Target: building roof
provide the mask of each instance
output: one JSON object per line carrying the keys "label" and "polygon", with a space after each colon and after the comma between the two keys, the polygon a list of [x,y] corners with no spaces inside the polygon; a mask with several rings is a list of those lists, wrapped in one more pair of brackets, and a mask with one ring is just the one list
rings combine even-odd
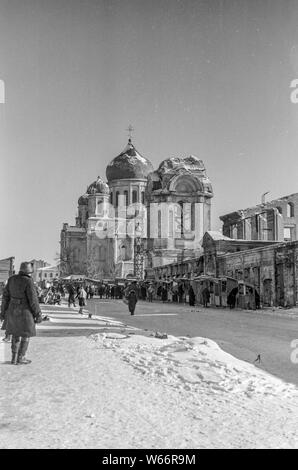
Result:
{"label": "building roof", "polygon": [[116,157],[115,157],[107,167],[106,171],[106,175],[108,182],[115,180],[122,179],[146,179],[149,173],[153,171],[153,167],[150,161],[139,153],[134,146],[131,141],[131,139],[129,139],[128,143],[124,150]]}
{"label": "building roof", "polygon": [[223,235],[221,232],[217,231],[207,231],[206,233],[215,241],[224,240],[231,241],[234,240],[230,238]]}
{"label": "building roof", "polygon": [[49,266],[38,268],[37,271],[46,271],[59,270],[59,266],[55,265],[53,266]]}

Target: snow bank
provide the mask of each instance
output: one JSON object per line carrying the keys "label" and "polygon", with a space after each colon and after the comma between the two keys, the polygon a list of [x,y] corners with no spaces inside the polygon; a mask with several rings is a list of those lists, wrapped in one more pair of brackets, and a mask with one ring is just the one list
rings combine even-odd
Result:
{"label": "snow bank", "polygon": [[294,401],[298,399],[298,389],[292,384],[288,384],[248,363],[244,362],[225,352],[212,340],[199,337],[193,338],[168,336],[168,339],[157,339],[153,337],[112,333],[101,333],[90,336],[93,340],[101,344],[104,348],[112,350],[125,362],[151,381],[161,381],[174,389],[184,389],[195,395],[199,392],[218,394],[238,395],[243,394],[249,398],[257,398],[280,397]]}

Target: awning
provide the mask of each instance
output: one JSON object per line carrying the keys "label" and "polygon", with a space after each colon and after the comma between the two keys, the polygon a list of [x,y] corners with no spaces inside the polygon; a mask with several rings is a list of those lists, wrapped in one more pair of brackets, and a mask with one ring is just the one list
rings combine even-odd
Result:
{"label": "awning", "polygon": [[66,277],[61,278],[64,280],[85,280],[86,276],[84,275],[70,275]]}

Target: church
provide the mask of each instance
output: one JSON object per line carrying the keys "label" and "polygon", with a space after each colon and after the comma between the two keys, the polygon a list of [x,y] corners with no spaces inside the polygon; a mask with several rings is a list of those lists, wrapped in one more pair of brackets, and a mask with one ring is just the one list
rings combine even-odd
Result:
{"label": "church", "polygon": [[95,279],[112,279],[133,276],[143,280],[145,270],[166,264],[200,256],[202,249],[200,242],[205,232],[210,230],[211,218],[211,200],[213,196],[212,185],[207,175],[203,161],[195,156],[176,157],[166,158],[155,171],[152,163],[138,152],[130,137],[124,150],[110,162],[106,169],[106,181],[99,176],[88,186],[86,191],[78,200],[78,210],[75,225],[63,224],[60,242],[60,267],[62,275],[79,274]]}

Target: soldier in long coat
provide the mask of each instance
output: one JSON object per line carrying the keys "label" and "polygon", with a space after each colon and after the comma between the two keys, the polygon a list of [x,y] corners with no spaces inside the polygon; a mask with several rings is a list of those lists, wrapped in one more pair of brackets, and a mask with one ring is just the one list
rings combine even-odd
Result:
{"label": "soldier in long coat", "polygon": [[12,354],[11,364],[27,364],[31,362],[24,357],[28,348],[30,336],[36,336],[36,330],[35,323],[42,322],[42,317],[37,295],[33,280],[31,278],[33,268],[31,263],[23,262],[21,264],[19,274],[10,277],[4,290],[3,295],[1,309],[1,319],[5,321],[5,325],[6,333],[12,335],[12,342],[11,346]]}
{"label": "soldier in long coat", "polygon": [[130,290],[127,298],[128,300],[128,308],[131,315],[134,315],[136,304],[138,300],[137,294],[135,290],[133,289],[131,290]]}

